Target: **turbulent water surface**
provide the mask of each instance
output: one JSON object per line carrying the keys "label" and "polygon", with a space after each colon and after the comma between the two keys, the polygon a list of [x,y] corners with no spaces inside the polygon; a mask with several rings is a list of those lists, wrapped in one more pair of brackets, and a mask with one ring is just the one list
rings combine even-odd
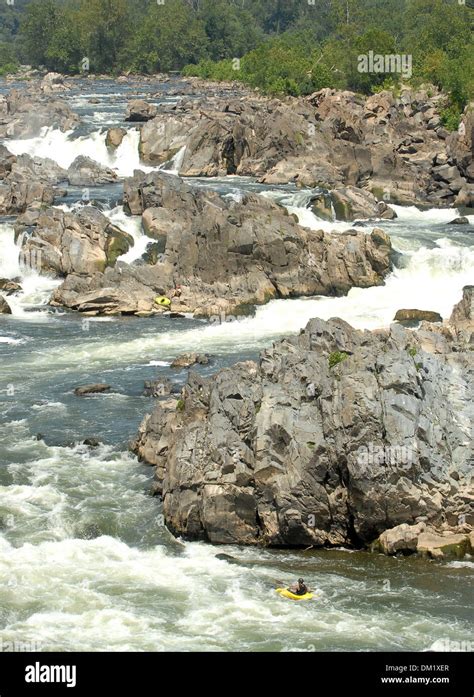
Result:
{"label": "turbulent water surface", "polygon": [[[23,294],[9,298],[14,315],[0,319],[0,641],[34,643],[44,650],[389,650],[427,650],[446,640],[461,641],[470,635],[472,561],[434,563],[419,559],[399,559],[343,550],[321,551],[277,551],[214,547],[174,540],[162,524],[160,503],[149,495],[152,473],[129,453],[127,445],[153,401],[143,396],[143,381],[163,374],[181,385],[184,376],[170,372],[169,364],[177,354],[198,349],[212,354],[212,365],[200,369],[205,375],[241,359],[257,358],[259,350],[280,336],[298,331],[312,317],[340,316],[360,329],[387,325],[401,306],[435,310],[448,317],[464,286],[474,280],[474,236],[449,223],[458,213],[454,210],[419,211],[415,208],[397,208],[398,220],[379,223],[388,232],[399,255],[396,268],[383,287],[351,291],[347,297],[276,301],[257,309],[254,317],[222,324],[195,320],[83,318],[46,307],[57,281],[20,268],[10,219],[0,223],[0,277],[22,277]],[[105,148],[105,128],[121,124],[127,98],[155,94],[154,103],[177,100],[167,85],[119,85],[111,81],[78,83],[67,98],[84,122],[74,134],[48,130],[40,138],[5,142],[12,152],[51,157],[66,168],[79,154],[87,155],[129,176],[139,165],[136,129],[132,126],[114,158]],[[229,177],[224,180],[193,180],[193,185],[215,189],[225,196],[237,197],[249,189],[279,200],[308,227],[343,230],[348,226],[319,221],[307,207],[311,192],[293,190],[291,186],[269,188],[241,178]],[[149,240],[142,235],[139,218],[127,218],[118,204],[122,187],[115,185],[91,192],[114,222],[131,233],[137,244],[124,260],[140,258]],[[275,582],[287,583],[302,575],[316,590],[316,601],[300,604],[282,600],[274,592]],[[114,388],[110,394],[81,399],[73,395],[74,386],[105,381]],[[79,205],[83,191],[71,188],[59,205],[70,210]],[[218,551],[233,555],[239,564],[216,559]],[[102,444],[93,449],[82,442],[88,438],[98,438]]]}

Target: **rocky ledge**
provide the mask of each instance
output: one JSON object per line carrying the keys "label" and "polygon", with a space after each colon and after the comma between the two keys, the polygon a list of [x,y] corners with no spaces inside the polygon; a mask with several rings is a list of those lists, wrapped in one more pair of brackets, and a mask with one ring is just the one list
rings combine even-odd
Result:
{"label": "rocky ledge", "polygon": [[442,114],[447,98],[434,89],[404,90],[398,97],[387,91],[368,97],[345,91],[324,89],[306,98],[271,99],[242,88],[232,97],[212,93],[209,85],[207,97],[184,99],[172,106],[166,104],[154,118],[152,112],[146,115],[147,122],[141,127],[140,154],[144,163],[155,166],[169,161],[180,151],[179,173],[184,176],[221,176],[231,174],[255,176],[267,184],[294,182],[303,187],[320,186],[328,190],[348,186],[358,187],[387,202],[470,206],[474,205],[474,171],[472,143],[474,122],[474,104],[467,106],[459,131],[450,134],[442,124]]}
{"label": "rocky ledge", "polygon": [[[144,259],[130,265],[121,261],[100,270],[71,268],[65,282],[54,292],[53,303],[82,311],[101,313],[145,313],[155,311],[154,299],[159,295],[170,295],[178,285],[181,293],[173,299],[172,310],[204,317],[239,315],[248,312],[250,306],[264,303],[274,298],[346,294],[353,286],[366,287],[382,284],[391,267],[391,241],[383,230],[375,229],[370,233],[350,229],[343,234],[309,230],[299,225],[296,216],[289,215],[286,209],[260,195],[246,195],[240,201],[224,200],[216,193],[193,189],[181,179],[161,172],[145,173],[138,171],[124,185],[124,205],[127,212],[142,216],[144,230],[150,238],[150,248]],[[49,243],[53,226],[51,211],[37,218],[32,238],[25,237],[24,245]],[[28,211],[18,222],[28,228]],[[61,258],[69,257],[66,248]],[[102,247],[99,251],[102,262],[104,258]],[[42,260],[49,258],[43,253]]]}
{"label": "rocky ledge", "polygon": [[[245,362],[221,371],[208,380],[192,372],[174,411],[160,405],[144,420],[133,448],[140,458],[156,467],[156,492],[162,496],[166,524],[176,535],[218,543],[300,546],[369,545],[394,526],[419,526],[415,534],[407,534],[408,543],[395,545],[397,551],[442,548],[444,543],[432,538],[452,533],[466,537],[474,525],[472,479],[474,448],[474,287],[467,287],[449,322],[440,325],[424,322],[416,332],[397,324],[374,332],[356,330],[340,319],[310,321],[300,335],[285,339],[262,353],[259,362]],[[456,539],[452,545],[469,552],[469,541]],[[383,541],[378,548],[394,551]]]}

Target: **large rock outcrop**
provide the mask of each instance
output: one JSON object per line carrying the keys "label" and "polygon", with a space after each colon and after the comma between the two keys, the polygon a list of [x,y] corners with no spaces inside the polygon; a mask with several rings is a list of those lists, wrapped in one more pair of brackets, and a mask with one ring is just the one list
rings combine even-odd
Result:
{"label": "large rock outcrop", "polygon": [[[472,288],[465,288],[463,308],[444,326],[425,323],[416,333],[397,325],[375,332],[357,331],[341,320],[311,320],[300,335],[285,339],[262,353],[258,363],[246,362],[221,371],[209,380],[191,373],[176,411],[163,410],[160,405],[144,421],[134,448],[142,459],[156,466],[156,489],[162,496],[166,524],[177,535],[219,543],[282,545],[359,545],[373,542],[382,532],[399,525],[425,523],[438,532],[473,526],[472,462],[474,455],[474,317],[472,313]],[[412,533],[403,536],[409,549],[418,544]],[[462,326],[457,325],[460,311],[463,318]]]}
{"label": "large rock outcrop", "polygon": [[62,287],[55,291],[54,301],[69,307],[82,307],[84,294],[105,292],[108,299],[115,290],[117,302],[113,311],[120,311],[120,298],[126,298],[125,313],[134,303],[138,311],[152,311],[155,296],[168,293],[180,285],[180,297],[173,300],[173,310],[191,312],[198,316],[232,315],[247,312],[249,306],[265,303],[272,298],[346,294],[353,286],[367,287],[381,284],[390,269],[391,246],[389,237],[381,230],[376,229],[370,234],[355,230],[334,234],[304,228],[282,207],[259,195],[246,195],[241,202],[225,201],[216,194],[193,189],[178,178],[158,172],[147,174],[136,172],[133,178],[125,181],[124,204],[127,211],[135,215],[143,214],[145,230],[156,240],[159,247],[158,264],[127,265],[120,262],[116,269],[92,276],[88,282],[70,275]]}
{"label": "large rock outcrop", "polygon": [[0,138],[17,138],[25,139],[39,136],[43,128],[59,129],[64,132],[68,131],[76,127],[80,122],[79,117],[73,112],[65,101],[42,90],[41,85],[34,84],[26,90],[13,89],[5,96],[0,96]]}
{"label": "large rock outcrop", "polygon": [[473,176],[472,151],[470,147],[472,112],[467,109],[460,132],[451,136],[443,126],[441,116],[446,97],[435,92],[404,90],[398,98],[387,91],[367,98],[350,92],[324,89],[304,99],[270,99],[247,92],[239,100],[208,94],[205,98],[184,100],[170,109],[166,109],[142,126],[139,149],[144,164],[158,165],[171,159],[181,148],[186,147],[178,169],[183,176],[217,176],[232,174],[256,176],[266,183],[275,184],[293,181],[302,186],[331,189],[347,186],[362,188],[375,194],[377,199],[397,203],[425,202],[435,205],[450,205],[462,194],[464,200],[469,200]]}
{"label": "large rock outcrop", "polygon": [[21,256],[25,264],[34,266],[40,272],[62,276],[72,273],[84,276],[104,271],[106,267],[114,265],[119,255],[126,253],[134,243],[133,238],[112,224],[106,217],[93,207],[84,207],[76,215],[54,208],[45,209],[32,208],[18,218],[15,224],[15,239],[20,241]]}

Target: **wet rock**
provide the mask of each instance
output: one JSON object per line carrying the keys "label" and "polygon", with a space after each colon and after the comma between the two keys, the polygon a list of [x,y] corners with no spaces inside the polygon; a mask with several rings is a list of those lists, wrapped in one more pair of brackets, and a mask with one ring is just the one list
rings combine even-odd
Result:
{"label": "wet rock", "polygon": [[415,309],[402,309],[398,310],[394,318],[394,321],[401,322],[420,322],[424,321],[429,322],[442,322],[443,320],[442,316],[438,313],[433,311],[427,311]]}
{"label": "wet rock", "polygon": [[424,532],[419,535],[417,545],[417,552],[424,556],[428,556],[435,559],[442,559],[448,557],[462,558],[471,551],[469,539],[469,536],[465,534],[454,534],[438,535],[431,532]]}
{"label": "wet rock", "polygon": [[418,540],[421,534],[426,530],[426,523],[419,523],[415,525],[402,524],[393,528],[383,532],[378,539],[377,543],[374,545],[375,549],[379,550],[388,555],[393,555],[399,552],[406,553],[404,554],[417,552]]}
{"label": "wet rock", "polygon": [[463,216],[462,217],[458,217],[454,219],[450,222],[450,224],[463,225],[469,225],[469,220],[467,217]]}
{"label": "wet rock", "polygon": [[[95,438],[86,438],[83,442],[83,444],[88,446],[92,448],[96,448],[100,446],[101,445],[101,441],[99,439]],[[88,393],[83,393],[86,394]]]}
{"label": "wet rock", "polygon": [[157,108],[153,105],[148,104],[146,101],[139,99],[128,102],[125,121],[134,122],[145,122],[154,118],[157,113]]}
{"label": "wet rock", "polygon": [[12,311],[8,303],[3,296],[0,295],[0,314],[12,314]]}
{"label": "wet rock", "polygon": [[112,128],[107,131],[106,138],[106,144],[107,148],[113,151],[121,145],[124,138],[127,134],[126,130],[122,128]]}
{"label": "wet rock", "polygon": [[113,170],[104,167],[90,158],[85,156],[78,156],[69,167],[67,172],[67,176],[71,185],[76,186],[97,186],[109,183],[114,183],[117,179],[117,175]]}
{"label": "wet rock", "polygon": [[80,396],[85,396],[93,394],[100,394],[108,392],[111,390],[111,386],[106,384],[92,384],[78,387],[74,390],[75,395]]}
{"label": "wet rock", "polygon": [[80,122],[79,117],[73,112],[65,101],[53,95],[45,94],[33,86],[24,90],[13,89],[5,96],[0,97],[0,138],[11,138],[20,139],[33,138],[39,136],[42,129],[46,127],[60,130],[64,132],[74,129]]}
{"label": "wet rock", "polygon": [[47,94],[69,90],[70,88],[65,82],[65,77],[59,73],[53,72],[48,72],[44,77],[41,83],[40,88],[42,92]]}
{"label": "wet rock", "polygon": [[197,364],[201,365],[205,365],[209,364],[209,358],[206,354],[191,353],[187,353],[189,354],[184,354],[176,358],[171,364],[171,368],[177,368],[181,369],[188,368],[192,366]]}
{"label": "wet rock", "polygon": [[110,223],[109,219],[93,207],[85,206],[74,214],[54,208],[44,209],[30,209],[17,219],[15,226],[15,239],[20,242],[22,259],[27,266],[34,262],[36,271],[62,276],[69,274],[92,274],[103,271],[109,266],[114,266],[118,256],[128,251],[135,243],[131,236]]}
{"label": "wet rock", "polygon": [[166,396],[172,393],[172,384],[169,380],[160,378],[155,380],[147,381],[144,384],[144,396],[155,397],[157,398]]}
{"label": "wet rock", "polygon": [[16,293],[21,291],[22,289],[21,285],[15,281],[8,279],[0,278],[0,290],[8,296]]}

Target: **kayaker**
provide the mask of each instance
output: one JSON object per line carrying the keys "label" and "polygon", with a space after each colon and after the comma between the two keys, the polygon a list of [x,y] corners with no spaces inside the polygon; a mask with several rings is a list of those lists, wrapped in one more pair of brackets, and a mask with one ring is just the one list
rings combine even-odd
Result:
{"label": "kayaker", "polygon": [[308,588],[305,584],[304,579],[300,578],[299,578],[297,582],[291,586],[290,586],[288,590],[294,594],[300,596],[304,595],[310,592]]}

